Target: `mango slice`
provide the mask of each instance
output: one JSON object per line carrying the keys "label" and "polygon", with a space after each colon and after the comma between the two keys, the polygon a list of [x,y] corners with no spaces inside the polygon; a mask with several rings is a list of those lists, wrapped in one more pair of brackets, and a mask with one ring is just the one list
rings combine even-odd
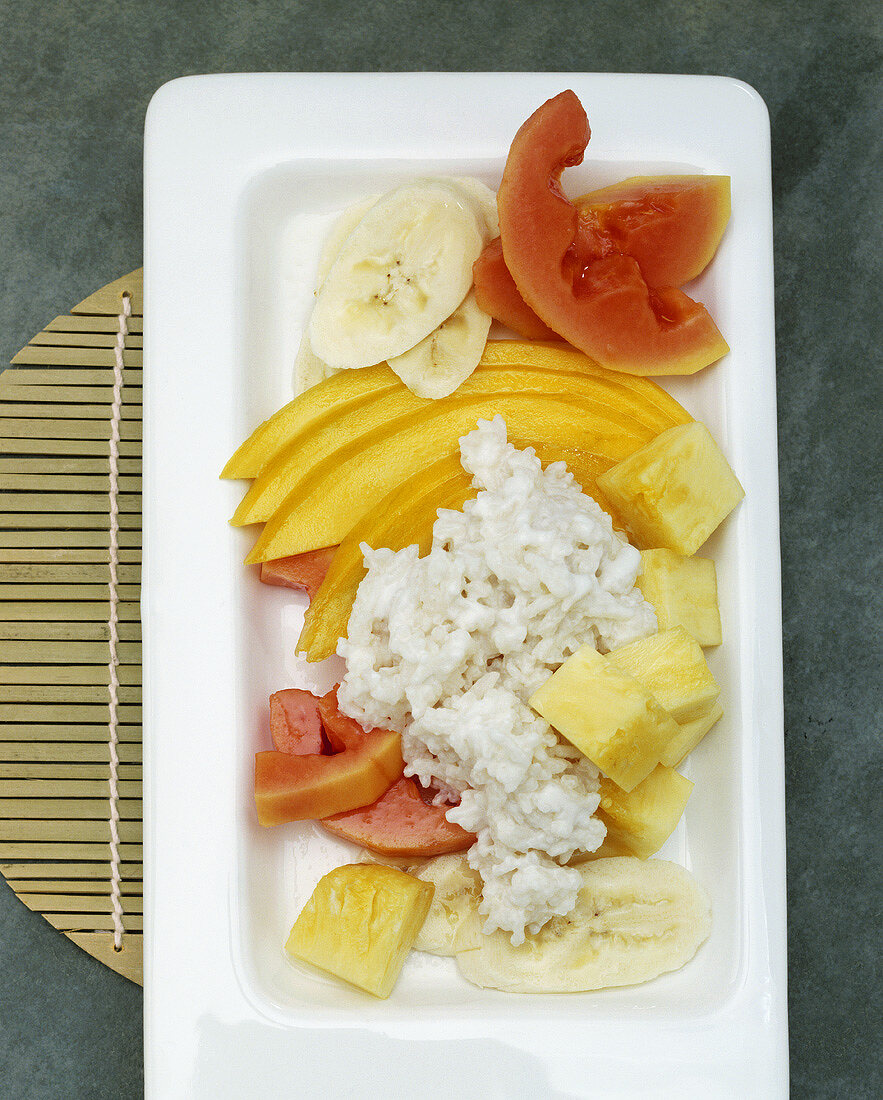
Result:
{"label": "mango slice", "polygon": [[[339,408],[335,415],[293,435],[268,461],[234,513],[231,523],[241,525],[268,521],[296,487],[331,454],[356,445],[373,441],[408,417],[423,414],[430,415],[445,404],[472,397],[494,396],[510,393],[542,393],[580,397],[585,401],[587,414],[599,413],[627,433],[633,430],[632,419],[623,403],[626,391],[616,377],[593,366],[583,358],[583,369],[573,369],[570,357],[562,360],[565,369],[553,369],[551,365],[536,368],[524,365],[508,366],[479,366],[449,399],[433,400],[417,397],[403,385],[399,389],[386,390],[349,408]],[[671,426],[671,416],[649,403],[641,408],[641,423],[660,431]]]}
{"label": "mango slice", "polygon": [[359,519],[400,483],[443,456],[457,453],[458,438],[475,428],[478,421],[502,414],[510,435],[550,444],[563,440],[577,448],[608,454],[615,462],[638,449],[652,432],[636,422],[626,431],[621,423],[593,411],[582,398],[529,393],[505,393],[479,397],[461,397],[438,400],[425,412],[396,420],[367,442],[362,440],[336,451],[302,478],[269,521],[245,562],[254,563],[340,542]]}
{"label": "mango slice", "polygon": [[378,393],[402,385],[389,367],[382,365],[343,372],[328,379],[297,397],[261,424],[240,446],[221,471],[221,478],[234,479],[254,478],[279,447],[296,432],[309,430],[317,424],[335,416],[342,410]]}
{"label": "mango slice", "polygon": [[[644,400],[640,389],[620,385],[612,392],[606,372],[598,372],[599,393],[603,396],[618,391],[617,407],[610,411],[584,395],[522,392],[453,396],[432,403],[424,411],[396,419],[367,439],[359,438],[339,448],[304,474],[267,523],[262,534],[246,561],[254,563],[340,542],[358,521],[397,485],[445,455],[456,454],[458,437],[475,428],[478,420],[503,414],[510,437],[603,456],[612,464],[620,461],[660,433],[660,405]],[[674,402],[678,423],[689,422],[689,414]],[[676,420],[673,410],[667,418]]]}

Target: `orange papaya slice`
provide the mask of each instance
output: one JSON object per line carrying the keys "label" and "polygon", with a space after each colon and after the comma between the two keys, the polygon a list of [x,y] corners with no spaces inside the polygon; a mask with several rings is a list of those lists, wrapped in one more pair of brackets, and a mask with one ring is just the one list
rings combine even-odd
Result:
{"label": "orange papaya slice", "polygon": [[329,832],[380,854],[402,857],[427,858],[465,850],[474,843],[476,837],[446,819],[446,806],[434,806],[425,801],[416,782],[411,778],[403,777],[371,805],[322,819],[321,823]]}
{"label": "orange papaya slice", "polygon": [[278,751],[298,755],[322,754],[324,746],[318,698],[305,690],[290,688],[273,693],[269,700],[270,730],[274,748]]}
{"label": "orange papaya slice", "polygon": [[337,546],[328,547],[261,563],[260,574],[261,582],[268,585],[285,587],[305,592],[312,600],[327,573],[336,552]]}
{"label": "orange papaya slice", "polygon": [[729,176],[664,175],[632,177],[613,185],[588,193],[575,201],[580,221],[580,233],[591,227],[592,232],[605,236],[616,251],[636,260],[645,283],[651,287],[681,287],[699,275],[713,258],[728,224],[731,208]]}
{"label": "orange papaya slice", "polygon": [[488,244],[473,265],[473,276],[476,302],[483,311],[525,338],[535,340],[554,340],[557,336],[524,301],[505,263],[501,240],[499,236]]}
{"label": "orange papaya slice", "polygon": [[296,755],[276,750],[258,752],[255,757],[255,802],[260,825],[271,826],[297,820],[317,819],[371,804],[402,776],[404,767],[399,733],[385,730],[364,731],[358,723],[337,711],[336,696],[333,692],[319,701],[320,717],[335,755]]}
{"label": "orange papaya slice", "polygon": [[603,366],[613,370],[642,375],[692,374],[720,358],[729,348],[706,308],[675,288],[652,289],[644,279],[637,261],[612,249],[610,240],[579,216],[579,212],[560,187],[564,168],[581,163],[590,134],[586,113],[574,92],[566,91],[543,104],[519,129],[511,146],[498,195],[501,240],[505,262],[524,301],[557,334]]}

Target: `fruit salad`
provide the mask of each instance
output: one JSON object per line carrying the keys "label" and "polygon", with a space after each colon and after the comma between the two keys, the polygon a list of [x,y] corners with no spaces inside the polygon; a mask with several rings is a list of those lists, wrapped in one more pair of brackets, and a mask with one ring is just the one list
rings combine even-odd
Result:
{"label": "fruit salad", "polygon": [[712,434],[649,376],[695,373],[726,355],[727,345],[707,309],[680,289],[711,262],[729,219],[729,180],[713,176],[635,177],[570,201],[559,183],[564,168],[580,163],[590,135],[584,108],[570,91],[540,106],[515,136],[498,191],[467,177],[421,178],[344,210],[319,256],[315,301],[295,363],[295,397],[239,446],[221,476],[251,480],[231,522],[261,527],[246,560],[265,582],[301,591],[310,599],[297,649],[311,662],[337,654],[347,662],[342,682],[323,698],[284,684],[268,700],[272,745],[255,754],[255,803],[261,826],[313,819],[363,855],[323,877],[292,929],[285,951],[376,996],[388,996],[411,949],[452,956],[467,981],[509,992],[575,992],[646,981],[688,963],[710,933],[710,905],[701,885],[680,866],[654,858],[683,816],[693,785],[677,768],[723,715],[723,702],[702,648],[723,644],[714,561],[695,554],[738,504],[743,490]]}

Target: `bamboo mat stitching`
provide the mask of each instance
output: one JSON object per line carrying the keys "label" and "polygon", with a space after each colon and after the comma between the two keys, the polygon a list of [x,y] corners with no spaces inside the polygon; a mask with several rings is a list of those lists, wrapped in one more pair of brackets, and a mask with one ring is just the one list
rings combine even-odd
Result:
{"label": "bamboo mat stitching", "polygon": [[118,611],[117,572],[119,551],[118,542],[118,469],[124,362],[123,361],[128,319],[131,314],[131,296],[124,293],[119,318],[119,329],[114,350],[114,382],[111,415],[111,429],[109,447],[109,653],[108,670],[109,692],[109,744],[110,766],[109,784],[111,875],[111,898],[114,922],[114,951],[121,951],[124,930],[120,883],[118,780],[119,759],[117,750],[118,730],[118,676],[117,631]]}

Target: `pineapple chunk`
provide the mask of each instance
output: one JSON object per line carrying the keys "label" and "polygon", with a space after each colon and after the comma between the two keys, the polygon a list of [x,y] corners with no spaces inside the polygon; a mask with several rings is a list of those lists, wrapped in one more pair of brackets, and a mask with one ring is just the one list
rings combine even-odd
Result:
{"label": "pineapple chunk", "polygon": [[598,485],[629,526],[642,547],[665,547],[689,556],[698,549],[744,496],[744,490],[706,427],[697,420],[662,431],[656,438],[598,477]]}
{"label": "pineapple chunk", "polygon": [[674,830],[683,813],[694,784],[669,767],[659,764],[652,773],[630,792],[626,793],[607,777],[600,778],[600,802],[597,814],[607,827],[607,837],[602,847],[609,851],[646,859],[659,850]]}
{"label": "pineapple chunk", "polygon": [[292,928],[284,949],[291,955],[314,965],[380,998],[388,997],[400,973],[406,957],[425,919],[433,898],[434,886],[395,868],[373,864],[354,864],[336,868],[322,878]]}
{"label": "pineapple chunk", "polygon": [[706,714],[718,699],[720,688],[707,665],[700,645],[681,626],[636,641],[611,652],[607,658],[641,683],[673,717],[678,723],[687,722]]}
{"label": "pineapple chunk", "polygon": [[626,791],[630,791],[653,770],[670,741],[680,733],[677,723],[646,688],[633,677],[596,651],[592,645],[585,645],[571,656],[530,699],[530,705],[601,770]]}
{"label": "pineapple chunk", "polygon": [[703,646],[716,646],[722,643],[722,630],[718,602],[715,564],[710,558],[686,557],[664,548],[641,551],[642,571],[635,582],[645,599],[655,610],[660,632],[681,625]]}
{"label": "pineapple chunk", "polygon": [[723,709],[720,703],[715,703],[708,712],[688,722],[682,723],[679,735],[670,742],[662,754],[661,759],[662,763],[670,767],[677,767],[683,760],[697,745],[723,715]]}

